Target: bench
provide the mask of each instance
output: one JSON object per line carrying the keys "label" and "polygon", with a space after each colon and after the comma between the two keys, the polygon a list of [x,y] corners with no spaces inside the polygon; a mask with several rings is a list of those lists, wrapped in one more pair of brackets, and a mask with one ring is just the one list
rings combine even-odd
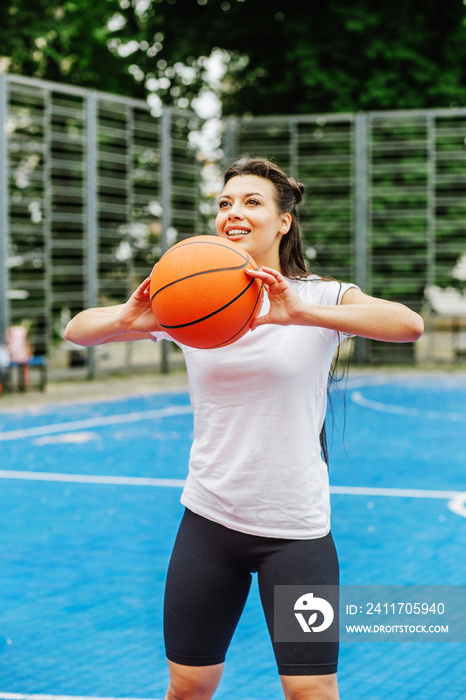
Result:
{"label": "bench", "polygon": [[3,371],[4,379],[3,383],[5,390],[9,390],[12,384],[12,377],[13,371],[16,371],[17,379],[17,386],[19,391],[25,391],[28,384],[26,377],[26,369],[37,369],[39,373],[39,382],[38,384],[40,391],[44,391],[47,383],[47,358],[44,356],[32,356],[26,363],[11,362],[9,366]]}

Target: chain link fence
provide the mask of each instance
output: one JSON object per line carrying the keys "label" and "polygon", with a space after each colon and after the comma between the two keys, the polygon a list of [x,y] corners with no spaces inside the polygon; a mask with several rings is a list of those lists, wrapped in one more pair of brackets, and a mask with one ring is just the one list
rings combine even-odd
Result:
{"label": "chain link fence", "polygon": [[[202,186],[226,161],[244,154],[270,157],[306,185],[306,196],[301,206],[304,248],[309,265],[318,272],[358,283],[368,293],[405,303],[424,315],[427,330],[419,343],[397,345],[358,340],[355,356],[360,363],[462,361],[466,353],[466,301],[459,290],[466,277],[466,109],[348,114],[229,118],[222,121],[221,159],[207,167],[192,138],[203,126],[195,114],[167,109],[155,117],[145,102],[17,76],[0,75],[0,286],[0,337],[12,325],[27,325],[35,354],[48,357],[54,371],[78,370],[90,377],[103,369],[154,365],[154,348],[142,343],[82,350],[62,340],[66,319],[85,307],[123,302],[168,246],[186,237],[212,231],[214,185]],[[165,371],[169,367],[167,343],[158,360]]]}
{"label": "chain link fence", "polygon": [[341,279],[356,281],[367,293],[405,303],[423,315],[426,321],[426,334],[415,346],[358,341],[357,356],[360,362],[460,361],[466,354],[466,300],[461,291],[466,279],[466,110],[443,110],[401,111],[352,114],[230,119],[225,122],[224,141],[227,154],[259,154],[271,157],[306,185],[307,197],[301,207],[301,219],[305,240],[305,253],[312,269]]}
{"label": "chain link fence", "polygon": [[[49,355],[51,367],[63,369],[85,366],[90,377],[95,373],[96,352],[82,350],[63,341],[63,329],[69,317],[86,307],[123,302],[147,274],[165,249],[174,242],[199,232],[199,202],[200,168],[195,149],[190,145],[190,134],[199,128],[199,119],[193,114],[166,109],[159,117],[152,116],[146,102],[15,76],[1,75],[0,80],[0,121],[3,126],[0,148],[1,261],[0,266],[0,336],[12,325],[27,325],[35,355]],[[143,353],[139,360],[133,344],[125,344],[112,359],[106,349],[97,349],[102,366],[153,363],[154,353]]]}

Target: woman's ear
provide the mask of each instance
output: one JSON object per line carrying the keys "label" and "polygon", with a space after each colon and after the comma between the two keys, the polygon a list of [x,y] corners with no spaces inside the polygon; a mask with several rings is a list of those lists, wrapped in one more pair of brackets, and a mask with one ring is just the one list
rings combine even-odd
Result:
{"label": "woman's ear", "polygon": [[279,232],[284,235],[284,234],[288,233],[291,227],[292,219],[292,217],[290,213],[284,213],[281,218],[282,220],[280,227]]}

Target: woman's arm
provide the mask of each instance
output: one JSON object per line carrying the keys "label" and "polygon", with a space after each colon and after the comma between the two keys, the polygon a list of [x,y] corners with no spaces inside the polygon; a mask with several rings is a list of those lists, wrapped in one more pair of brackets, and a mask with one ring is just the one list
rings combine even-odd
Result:
{"label": "woman's arm", "polygon": [[154,339],[151,333],[161,329],[150,307],[150,276],[137,288],[128,301],[124,304],[114,306],[93,308],[82,311],[69,322],[65,331],[65,338],[70,341],[79,345],[86,346],[100,345],[109,342],[121,342],[133,340]]}
{"label": "woman's arm", "polygon": [[365,294],[358,289],[350,288],[344,295],[340,305],[332,306],[317,306],[305,303],[300,323],[320,326],[345,333],[380,341],[395,342],[415,342],[422,334],[424,329],[423,318],[403,304],[375,298]]}
{"label": "woman's arm", "polygon": [[259,277],[267,287],[270,303],[270,309],[267,315],[257,318],[252,328],[268,323],[284,325],[306,325],[317,326],[375,340],[391,342],[412,342],[418,339],[422,334],[424,326],[422,318],[403,304],[377,299],[367,295],[355,288],[348,289],[344,295],[340,305],[332,306],[317,305],[303,302],[280,273],[269,268],[263,268],[258,272],[246,270],[251,276]]}

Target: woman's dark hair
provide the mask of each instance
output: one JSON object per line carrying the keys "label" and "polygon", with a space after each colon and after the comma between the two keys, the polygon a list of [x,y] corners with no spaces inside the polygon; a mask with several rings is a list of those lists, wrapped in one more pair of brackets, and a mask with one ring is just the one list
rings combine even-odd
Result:
{"label": "woman's dark hair", "polygon": [[279,250],[280,264],[283,275],[289,278],[299,278],[309,274],[303,255],[301,243],[301,229],[298,216],[297,207],[302,198],[304,191],[304,185],[293,178],[288,178],[284,172],[275,164],[268,160],[261,158],[242,158],[229,167],[224,175],[224,186],[233,177],[245,175],[254,175],[269,180],[274,186],[276,203],[279,214],[288,213],[292,216],[291,226],[287,234],[282,237]]}
{"label": "woman's dark hair", "polygon": [[[301,202],[304,191],[304,185],[293,178],[289,177],[275,164],[269,160],[262,158],[253,158],[243,157],[231,165],[224,174],[224,187],[230,179],[237,176],[248,175],[254,175],[269,180],[274,186],[276,203],[279,214],[287,213],[291,214],[292,220],[291,226],[287,234],[283,236],[280,244],[279,253],[282,274],[286,277],[293,279],[307,277],[310,273],[305,263],[301,245],[302,235],[296,206]],[[329,463],[325,420],[319,437],[323,458],[328,466]],[[339,358],[339,349],[338,347],[329,376],[329,382],[327,390],[330,398],[329,389],[331,384],[337,381],[336,370]],[[330,280],[330,277],[319,278]]]}

